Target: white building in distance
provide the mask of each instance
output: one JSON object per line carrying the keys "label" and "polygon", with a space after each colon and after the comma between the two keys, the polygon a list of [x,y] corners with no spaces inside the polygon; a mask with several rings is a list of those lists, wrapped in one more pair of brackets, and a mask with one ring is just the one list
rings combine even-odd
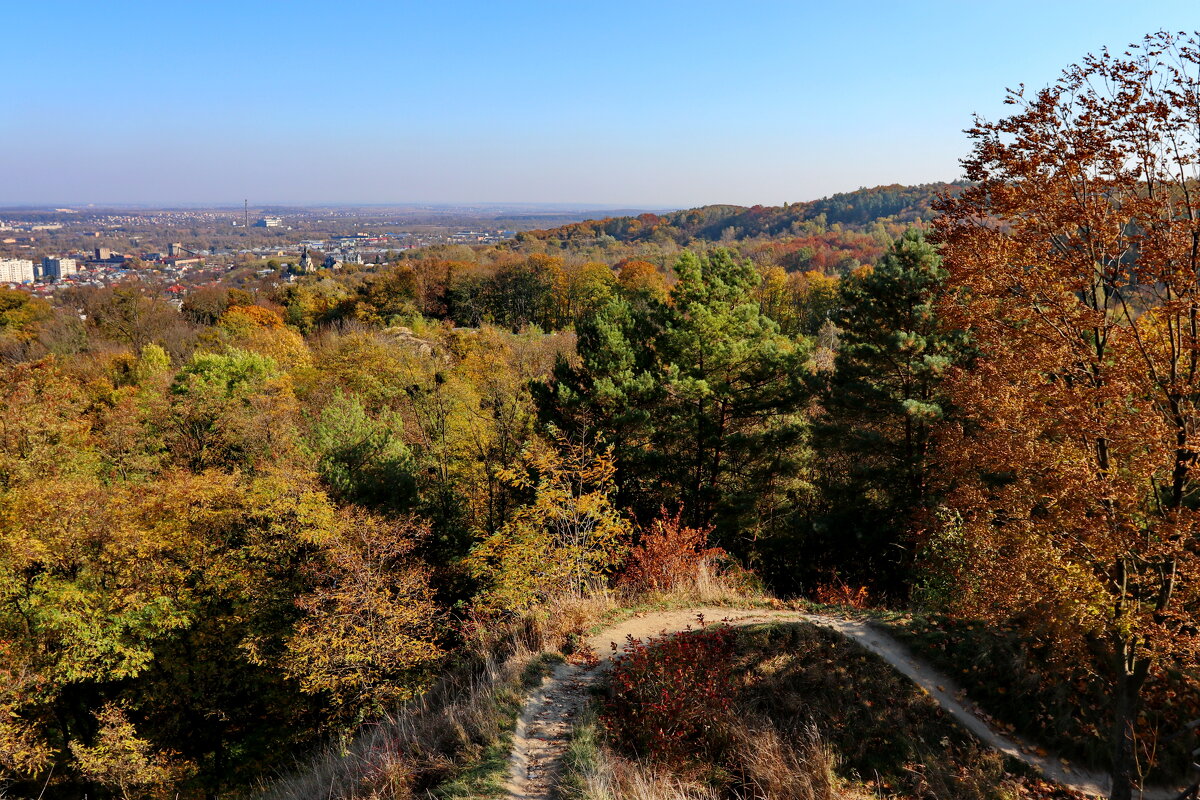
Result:
{"label": "white building in distance", "polygon": [[42,259],[41,270],[41,277],[44,279],[58,280],[64,277],[76,274],[77,270],[77,266],[74,259],[66,258],[55,258],[47,257]]}
{"label": "white building in distance", "polygon": [[0,259],[0,283],[28,283],[34,281],[34,266],[32,261],[27,259],[10,259]]}

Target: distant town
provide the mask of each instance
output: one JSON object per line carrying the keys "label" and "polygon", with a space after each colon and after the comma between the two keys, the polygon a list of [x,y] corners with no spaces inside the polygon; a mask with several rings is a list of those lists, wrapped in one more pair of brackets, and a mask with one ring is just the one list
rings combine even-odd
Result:
{"label": "distant town", "polygon": [[297,275],[349,265],[385,263],[403,251],[431,247],[475,246],[501,243],[521,230],[548,227],[616,212],[509,206],[483,207],[310,208],[275,211],[253,210],[248,205],[241,208],[151,210],[74,208],[0,209],[0,284],[19,286],[37,295],[48,295],[69,287],[100,287],[135,280],[182,300],[191,289],[221,281],[294,280]]}

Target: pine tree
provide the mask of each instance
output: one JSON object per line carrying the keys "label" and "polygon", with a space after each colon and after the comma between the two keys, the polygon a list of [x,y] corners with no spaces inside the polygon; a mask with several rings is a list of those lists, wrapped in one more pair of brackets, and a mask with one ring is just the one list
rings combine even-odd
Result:
{"label": "pine tree", "polygon": [[688,525],[716,524],[718,537],[729,543],[736,534],[753,537],[781,527],[785,508],[799,491],[800,456],[806,428],[800,411],[808,393],[805,379],[810,352],[807,339],[781,334],[776,323],[764,315],[754,293],[760,278],[753,266],[720,249],[701,255],[686,253],[676,262],[677,281],[666,303],[619,294],[579,324],[579,364],[560,363],[552,386],[540,393],[543,416],[568,431],[592,430],[614,445],[621,503],[648,521],[664,506],[681,509]]}
{"label": "pine tree", "polygon": [[918,230],[907,231],[872,269],[861,270],[844,277],[839,287],[838,309],[833,320],[841,332],[833,369],[821,383],[822,414],[813,434],[824,464],[819,476],[827,506],[821,529],[836,532],[837,542],[821,542],[821,547],[837,562],[841,547],[866,556],[859,560],[864,573],[891,591],[901,590],[911,560],[907,529],[914,516],[927,509],[933,497],[931,484],[933,427],[946,414],[946,400],[940,385],[945,371],[963,353],[960,337],[943,331],[934,312],[934,301],[948,276],[935,249]]}
{"label": "pine tree", "polygon": [[669,424],[662,441],[674,469],[686,520],[694,526],[716,524],[718,536],[729,541],[733,535],[756,536],[773,528],[797,487],[794,482],[800,468],[798,458],[807,428],[800,408],[808,395],[805,380],[811,351],[807,339],[782,335],[777,324],[764,314],[753,293],[762,279],[749,261],[738,261],[727,250],[715,250],[700,257],[686,252],[675,265],[679,281],[672,290],[673,312],[656,346],[664,363],[664,377],[670,402],[665,410]]}

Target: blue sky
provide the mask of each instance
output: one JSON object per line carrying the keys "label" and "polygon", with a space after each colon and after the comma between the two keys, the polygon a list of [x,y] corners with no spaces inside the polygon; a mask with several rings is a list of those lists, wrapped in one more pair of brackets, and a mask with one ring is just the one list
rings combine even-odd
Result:
{"label": "blue sky", "polygon": [[1195,1],[818,2],[583,2],[388,2],[277,0],[161,0],[154,2],[32,0],[0,7],[0,204],[89,202],[214,203],[553,202],[661,207],[721,202],[778,204],[881,183],[956,179],[972,113],[1000,116],[1005,86],[1049,84],[1066,65],[1104,46],[1120,47],[1155,29],[1192,30],[1200,26]]}

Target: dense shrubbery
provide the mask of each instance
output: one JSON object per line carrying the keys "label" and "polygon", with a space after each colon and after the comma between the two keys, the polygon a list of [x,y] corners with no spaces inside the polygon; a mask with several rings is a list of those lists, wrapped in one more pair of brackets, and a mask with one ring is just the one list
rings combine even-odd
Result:
{"label": "dense shrubbery", "polygon": [[601,718],[610,736],[638,754],[652,758],[676,760],[703,756],[709,745],[709,738],[723,723],[732,706],[737,679],[733,669],[733,630],[725,626],[714,626],[648,643],[630,637],[623,652],[615,658],[608,679],[610,697],[604,704]]}
{"label": "dense shrubbery", "polygon": [[670,515],[662,508],[659,516],[641,533],[637,543],[630,551],[618,580],[618,585],[637,594],[667,593],[680,589],[695,586],[704,572],[715,573],[729,557],[722,548],[709,547],[710,528],[694,528],[683,524],[681,511]]}

